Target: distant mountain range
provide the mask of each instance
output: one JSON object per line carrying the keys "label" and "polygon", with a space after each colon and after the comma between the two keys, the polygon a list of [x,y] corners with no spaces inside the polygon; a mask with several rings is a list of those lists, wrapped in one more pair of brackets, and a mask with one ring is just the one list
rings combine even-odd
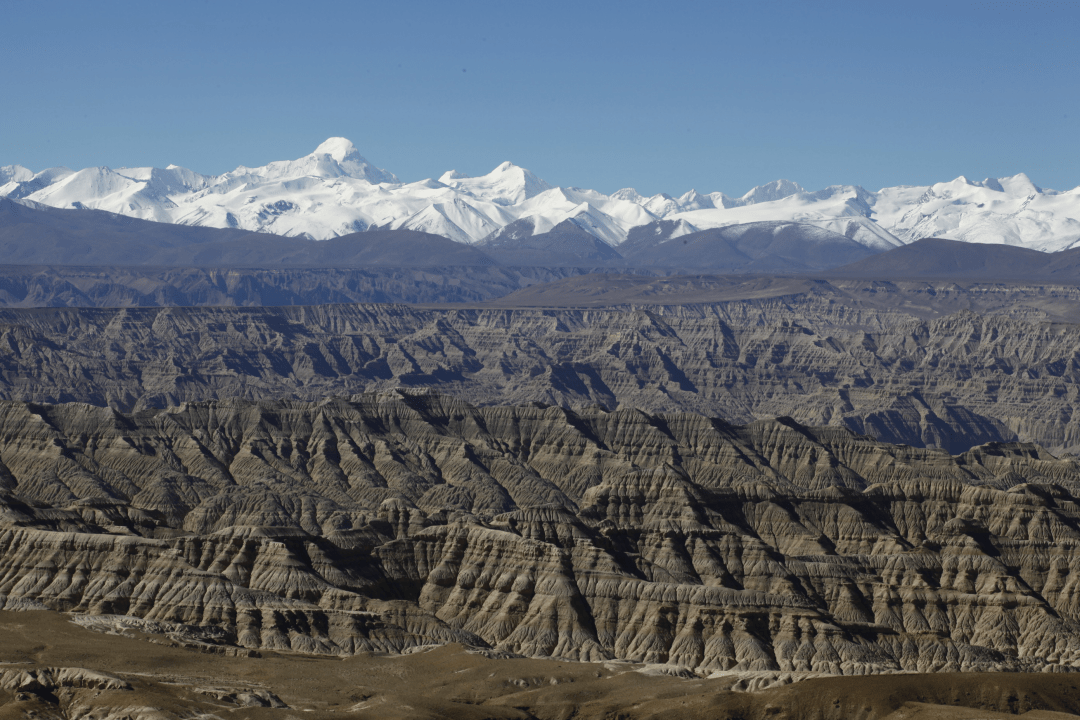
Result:
{"label": "distant mountain range", "polygon": [[321,241],[224,228],[192,227],[138,219],[99,210],[62,209],[0,197],[0,263],[8,265],[312,268],[491,266],[585,268],[638,268],[663,273],[689,270],[728,273],[778,272],[801,273],[820,271],[865,259],[879,252],[835,232],[804,223],[759,222],[695,232],[672,238],[672,230],[679,226],[669,221],[634,229],[617,249],[569,220],[539,234],[504,232],[483,244],[469,245],[432,233],[408,229],[373,228]]}
{"label": "distant mountain range", "polygon": [[[96,209],[161,223],[219,228],[321,240],[372,230],[411,230],[441,236],[461,243],[492,248],[495,254],[534,253],[536,244],[525,240],[557,231],[573,252],[603,258],[607,248],[621,248],[627,241],[649,237],[662,245],[702,231],[761,222],[809,225],[844,238],[871,251],[884,251],[927,237],[1012,245],[1049,252],[1080,246],[1080,187],[1062,193],[1038,187],[1025,175],[974,182],[963,177],[929,186],[899,186],[872,192],[857,186],[839,185],[812,192],[791,181],[779,180],[734,198],[721,193],[643,196],[629,188],[611,194],[571,187],[553,187],[529,171],[508,162],[477,178],[450,171],[437,178],[404,184],[392,173],[373,166],[344,138],[330,138],[304,158],[210,176],[172,165],[166,168],[52,168],[37,173],[17,165],[0,167],[0,196],[32,206]],[[588,248],[582,244],[582,232],[601,242]],[[682,243],[669,245],[683,253]]]}
{"label": "distant mountain range", "polygon": [[414,230],[374,228],[321,241],[226,228],[194,227],[149,221],[98,210],[62,209],[0,197],[0,264],[8,266],[47,266],[197,268],[564,268],[579,272],[624,270],[653,275],[688,273],[736,274],[822,274],[829,277],[999,279],[1080,282],[1080,247],[1054,252],[1040,252],[1029,248],[928,238],[883,250],[868,247],[844,235],[805,222],[758,221],[674,236],[680,224],[671,220],[633,228],[621,244],[614,248],[568,219],[538,235],[526,221],[518,221],[481,244],[467,245],[436,234]]}

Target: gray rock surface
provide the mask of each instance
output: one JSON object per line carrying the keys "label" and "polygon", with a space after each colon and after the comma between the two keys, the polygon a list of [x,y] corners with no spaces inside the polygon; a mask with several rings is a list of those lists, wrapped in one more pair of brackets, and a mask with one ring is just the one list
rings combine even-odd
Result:
{"label": "gray rock surface", "polygon": [[432,388],[482,404],[541,402],[572,407],[639,408],[649,411],[690,411],[740,422],[787,415],[805,424],[842,426],[889,441],[961,451],[986,441],[1032,440],[1056,452],[1080,449],[1080,416],[1076,415],[1080,374],[1080,326],[1055,321],[1080,305],[1077,288],[1030,288],[1019,296],[997,286],[983,288],[857,283],[846,289],[823,281],[799,280],[796,289],[763,280],[758,295],[708,303],[597,308],[420,308],[395,305],[343,305],[278,308],[52,309],[0,311],[0,398],[37,402],[79,401],[126,410],[227,397],[316,399],[395,387]]}
{"label": "gray rock surface", "polygon": [[0,605],[32,604],[94,616],[131,616],[206,646],[344,654],[458,642],[522,655],[661,663],[708,674],[716,671],[857,674],[893,671],[1054,670],[1080,666],[1080,557],[1080,463],[1023,443],[985,445],[962,455],[886,444],[837,428],[809,428],[783,418],[738,427],[697,415],[568,410],[537,406],[479,408],[446,396],[391,391],[317,403],[221,401],[127,414],[85,405],[0,404]]}

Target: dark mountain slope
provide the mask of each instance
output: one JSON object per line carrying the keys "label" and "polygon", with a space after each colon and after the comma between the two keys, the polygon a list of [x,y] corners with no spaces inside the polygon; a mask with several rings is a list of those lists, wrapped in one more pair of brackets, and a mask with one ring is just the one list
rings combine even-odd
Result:
{"label": "dark mountain slope", "polygon": [[874,251],[842,235],[806,224],[785,222],[758,222],[696,232],[673,239],[665,239],[663,234],[643,234],[630,239],[619,248],[628,265],[643,267],[674,267],[728,273],[779,272],[810,272],[846,264],[872,256]]}
{"label": "dark mountain slope", "polygon": [[534,222],[528,217],[509,225],[476,247],[502,264],[520,266],[580,266],[625,265],[621,254],[602,240],[587,232],[571,220],[564,221],[546,233],[530,235]]}
{"label": "dark mountain slope", "polygon": [[1032,249],[999,244],[971,243],[939,238],[926,238],[901,247],[845,265],[833,268],[823,275],[829,277],[852,277],[877,279],[1021,280],[1055,282],[1080,282],[1080,248],[1053,253],[1045,253]]}
{"label": "dark mountain slope", "polygon": [[234,230],[185,226],[135,219],[101,211],[31,207],[0,198],[0,258],[4,264],[37,265],[256,267],[319,267],[481,265],[491,265],[495,262],[478,250],[440,236],[404,230],[381,230],[352,234],[321,242]]}
{"label": "dark mountain slope", "polygon": [[0,257],[5,264],[142,264],[151,263],[159,251],[211,243],[231,242],[254,235],[246,231],[183,226],[142,220],[97,210],[52,208],[38,205],[31,207],[6,198],[0,198]]}
{"label": "dark mountain slope", "polygon": [[542,234],[532,236],[533,222],[528,218],[510,224],[479,246],[467,246],[436,235],[404,230],[371,230],[319,242],[236,230],[183,226],[141,220],[99,211],[25,206],[8,199],[0,199],[0,257],[5,265],[43,265],[206,267],[424,267],[457,266],[632,267],[707,270],[718,272],[807,272],[849,263],[874,252],[838,234],[799,223],[755,223],[705,231],[665,241],[672,228],[659,224],[650,232],[636,232],[617,250],[569,220]]}
{"label": "dark mountain slope", "polygon": [[375,230],[346,235],[323,241],[315,241],[266,235],[212,244],[202,247],[190,247],[160,252],[154,258],[156,265],[212,267],[312,267],[333,268],[378,266],[390,267],[489,266],[496,263],[481,251],[441,236],[408,230]]}
{"label": "dark mountain slope", "polygon": [[[89,307],[252,306],[312,305],[335,303],[477,303],[500,298],[520,289],[591,272],[596,268],[567,268],[480,266],[430,266],[402,267],[373,265],[356,267],[225,268],[129,266],[44,266],[14,265],[0,266],[0,307]],[[653,275],[659,271],[627,271]]]}

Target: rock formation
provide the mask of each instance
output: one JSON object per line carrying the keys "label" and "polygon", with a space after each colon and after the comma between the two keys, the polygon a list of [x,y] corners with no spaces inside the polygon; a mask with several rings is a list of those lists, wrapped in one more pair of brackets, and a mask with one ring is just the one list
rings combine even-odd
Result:
{"label": "rock formation", "polygon": [[763,280],[741,287],[741,298],[706,303],[585,308],[420,308],[398,305],[335,305],[272,308],[12,309],[0,311],[0,398],[32,402],[86,402],[127,411],[222,398],[314,400],[362,392],[427,387],[485,405],[539,401],[569,407],[639,408],[651,412],[695,412],[740,423],[786,415],[804,424],[845,427],[887,441],[959,452],[989,441],[1031,441],[1058,453],[1080,450],[1080,326],[1057,321],[1080,301],[1076,288],[1008,290],[857,282],[847,287],[806,279],[790,290]]}
{"label": "rock formation", "polygon": [[0,403],[0,604],[7,608],[45,607],[90,617],[85,622],[140,629],[220,652],[283,650],[345,655],[371,650],[396,652],[447,641],[527,656],[658,663],[706,674],[725,671],[851,675],[894,671],[1057,670],[1080,667],[1080,463],[1026,443],[990,443],[953,457],[944,451],[891,445],[839,428],[804,426],[785,418],[736,426],[700,415],[595,409],[577,412],[544,405],[477,407],[445,395],[396,391],[314,403],[223,401],[128,413],[81,404]]}

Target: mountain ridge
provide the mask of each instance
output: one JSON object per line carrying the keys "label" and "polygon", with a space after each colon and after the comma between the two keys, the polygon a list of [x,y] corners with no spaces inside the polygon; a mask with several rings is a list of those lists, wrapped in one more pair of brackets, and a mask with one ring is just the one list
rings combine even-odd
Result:
{"label": "mountain ridge", "polygon": [[15,165],[0,168],[0,195],[60,207],[87,207],[164,222],[230,228],[323,240],[375,227],[433,232],[467,244],[477,243],[519,220],[532,217],[535,234],[541,234],[570,219],[611,246],[621,245],[634,228],[665,220],[681,223],[690,232],[761,221],[805,222],[841,234],[872,249],[884,250],[930,236],[1031,247],[1042,251],[1066,249],[1080,243],[1080,187],[1061,192],[1039,188],[1024,174],[973,182],[964,177],[927,186],[897,186],[872,192],[855,185],[837,185],[812,192],[787,179],[756,187],[736,199],[719,192],[702,194],[693,189],[677,197],[664,193],[645,198],[629,187],[608,195],[593,190],[552,186],[524,168],[505,161],[485,175],[471,177],[453,171],[415,182],[402,182],[392,173],[370,164],[346,138],[329,138],[312,153],[297,160],[272,162],[257,168],[240,167],[216,177],[181,168],[52,168],[36,173]]}
{"label": "mountain ridge", "polygon": [[338,656],[397,653],[453,642],[525,657],[666,664],[686,678],[728,671],[754,673],[770,684],[778,673],[847,675],[978,670],[1072,671],[1080,667],[1080,613],[1073,560],[1080,518],[1080,463],[1027,443],[988,443],[959,455],[884,443],[846,429],[806,426],[782,417],[737,426],[705,415],[597,409],[574,411],[541,403],[480,407],[450,396],[401,389],[312,402],[231,400],[199,402],[131,414],[74,403],[54,405],[0,402],[0,608],[35,607],[77,613],[88,626],[184,629],[193,646],[241,655],[279,651]]}
{"label": "mountain ridge", "polygon": [[665,221],[638,228],[617,249],[597,235],[590,216],[571,217],[540,233],[534,218],[526,217],[512,223],[475,244],[455,241],[447,234],[460,233],[473,211],[465,205],[451,209],[434,205],[425,210],[431,223],[425,230],[376,226],[319,242],[230,228],[224,229],[155,222],[99,210],[54,208],[31,201],[0,198],[0,246],[9,265],[62,265],[201,267],[351,267],[486,266],[666,268],[665,272],[676,272],[683,268],[709,269],[722,272],[815,272],[859,259],[876,252],[842,235],[804,223],[754,223],[692,233],[684,223]]}
{"label": "mountain ridge", "polygon": [[810,278],[734,282],[724,278],[615,278],[625,289],[624,304],[587,302],[614,286],[611,278],[592,276],[567,281],[585,302],[547,303],[537,294],[468,306],[423,307],[382,303],[273,307],[165,307],[0,309],[0,398],[40,403],[77,401],[134,411],[210,398],[289,398],[313,400],[330,395],[409,388],[429,388],[466,397],[478,405],[545,402],[570,407],[639,408],[650,412],[689,411],[740,423],[778,415],[811,425],[839,425],[889,441],[961,452],[986,441],[1032,440],[1054,452],[1079,451],[1080,326],[1052,318],[1052,312],[1075,317],[1080,298],[1077,288],[1021,288],[1011,293],[998,286],[915,283],[908,285],[860,281],[834,284]]}

